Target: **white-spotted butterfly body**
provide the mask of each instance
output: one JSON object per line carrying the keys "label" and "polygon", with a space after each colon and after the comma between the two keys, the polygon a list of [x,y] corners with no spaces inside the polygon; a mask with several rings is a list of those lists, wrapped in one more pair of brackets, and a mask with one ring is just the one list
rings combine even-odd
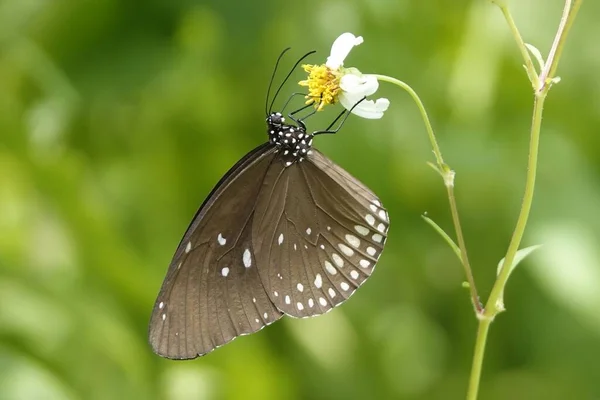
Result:
{"label": "white-spotted butterfly body", "polygon": [[269,141],[251,151],[225,174],[199,209],[183,237],[172,260],[154,306],[149,329],[149,341],[154,351],[161,356],[174,359],[191,359],[205,354],[239,336],[255,332],[285,315],[300,318],[323,314],[348,299],[371,275],[384,247],[389,225],[388,215],[377,196],[359,181],[311,146],[315,133],[332,133],[336,131],[318,131],[307,135],[303,121],[291,119],[298,124],[285,124],[285,118],[279,112],[268,112],[266,118]]}
{"label": "white-spotted butterfly body", "polygon": [[285,119],[280,112],[272,112],[267,119],[267,129],[270,143],[275,144],[278,148],[277,152],[283,152],[281,159],[285,166],[289,166],[295,162],[301,162],[307,155],[312,154],[311,150],[313,135],[306,133],[306,128],[300,120],[298,125],[284,124]]}

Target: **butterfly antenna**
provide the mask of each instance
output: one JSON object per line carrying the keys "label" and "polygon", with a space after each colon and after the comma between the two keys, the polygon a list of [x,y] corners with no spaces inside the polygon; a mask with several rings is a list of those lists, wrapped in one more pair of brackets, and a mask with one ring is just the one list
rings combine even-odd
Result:
{"label": "butterfly antenna", "polygon": [[267,95],[265,101],[265,113],[268,118],[269,115],[268,103],[270,95],[270,92],[278,66],[281,60],[285,53],[291,49],[291,47],[289,47],[284,49],[278,57],[268,86]]}
{"label": "butterfly antenna", "polygon": [[[298,65],[307,57],[312,54],[316,53],[316,51],[314,50],[307,53],[300,58],[294,65],[286,76],[285,78],[277,90],[271,102],[270,106],[268,109],[267,117],[271,111],[275,101],[280,91],[284,85],[290,77]],[[286,49],[287,50],[290,48]]]}

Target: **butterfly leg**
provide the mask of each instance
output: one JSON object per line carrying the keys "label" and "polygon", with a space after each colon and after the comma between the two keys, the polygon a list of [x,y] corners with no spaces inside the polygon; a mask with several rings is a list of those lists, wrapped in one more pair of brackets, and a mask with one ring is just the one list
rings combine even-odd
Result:
{"label": "butterfly leg", "polygon": [[[293,116],[307,108],[314,106],[315,102],[314,100],[313,102],[302,107],[292,112],[288,115],[294,122],[300,125],[305,128],[306,128],[303,122],[308,118],[315,114],[318,110],[318,108],[314,108],[310,113],[301,118],[293,118],[295,117]],[[319,104],[322,97],[322,94],[318,103],[317,101],[317,104]]]}
{"label": "butterfly leg", "polygon": [[[311,135],[315,136],[321,134],[334,134],[338,132],[344,124],[346,120],[356,106],[366,99],[366,96],[354,104],[350,110],[345,110],[341,112],[325,130],[316,131]],[[337,127],[338,128],[332,129],[332,128],[336,123],[342,116],[343,118]]]}
{"label": "butterfly leg", "polygon": [[[301,118],[296,118],[295,115],[304,110],[310,107],[313,107],[314,103],[307,104],[300,108],[289,113],[288,116],[293,122],[300,126],[306,131],[306,127],[303,121],[316,113],[317,109],[316,108],[312,111],[303,117]],[[288,100],[285,105],[287,105],[292,98],[293,96],[302,94],[303,95],[305,94],[303,93],[293,93]]]}
{"label": "butterfly leg", "polygon": [[[283,112],[287,107],[293,98],[294,98],[299,95],[306,96],[306,94],[301,92],[295,92],[294,94],[293,92],[284,104],[281,110]],[[288,115],[291,119],[295,121],[295,119],[290,117],[293,115],[306,108],[308,107],[303,107],[299,109],[294,111],[289,114]]]}

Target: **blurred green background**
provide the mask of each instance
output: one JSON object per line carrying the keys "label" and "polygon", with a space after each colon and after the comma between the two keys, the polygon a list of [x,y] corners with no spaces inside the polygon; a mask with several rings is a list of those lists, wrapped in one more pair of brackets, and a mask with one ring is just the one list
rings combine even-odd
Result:
{"label": "blurred green background", "polygon": [[[325,316],[307,320],[284,320],[192,362],[174,362],[155,356],[147,344],[147,325],[151,309],[173,252],[197,207],[226,170],[248,151],[266,140],[263,110],[265,92],[276,57],[287,46],[294,47],[282,70],[311,48],[319,51],[310,61],[323,63],[333,40],[345,30],[364,36],[365,43],[354,50],[345,65],[396,77],[412,84],[427,106],[446,161],[457,171],[457,199],[479,291],[487,297],[518,213],[524,182],[532,97],[518,51],[499,10],[484,0],[408,0],[234,1],[0,0],[0,399],[464,399],[476,327],[461,268],[450,249],[420,217],[425,212],[448,231],[453,232],[443,182],[424,162],[433,159],[419,112],[406,93],[383,83],[379,93],[392,101],[389,111],[379,122],[350,118],[339,135],[318,138],[316,146],[375,191],[389,210],[392,223],[388,242],[375,274],[350,301]],[[600,47],[599,4],[590,0],[583,5],[558,70],[563,81],[552,89],[545,111],[537,193],[524,245],[546,243],[544,249],[521,265],[508,284],[505,312],[493,324],[484,366],[481,399],[600,399],[600,142]],[[547,54],[564,4],[558,0],[514,0],[511,9],[524,37]],[[339,111],[332,107],[308,121],[309,130],[322,129]],[[300,70],[284,90],[279,105],[304,77]]]}

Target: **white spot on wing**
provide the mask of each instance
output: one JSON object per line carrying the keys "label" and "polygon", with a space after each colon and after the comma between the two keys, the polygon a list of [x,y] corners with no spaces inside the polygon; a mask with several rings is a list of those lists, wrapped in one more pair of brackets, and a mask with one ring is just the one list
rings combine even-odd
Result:
{"label": "white spot on wing", "polygon": [[334,298],[336,294],[336,293],[331,287],[330,289],[329,287],[328,292],[331,298]]}
{"label": "white spot on wing", "polygon": [[285,298],[285,303],[287,304],[291,304],[291,300],[289,295],[286,295]]}
{"label": "white spot on wing", "polygon": [[372,237],[373,241],[380,243],[382,242],[383,236],[377,233],[374,233]]}
{"label": "white spot on wing", "polygon": [[268,318],[268,314],[265,312],[263,315],[264,319],[267,319]]}
{"label": "white spot on wing", "polygon": [[281,245],[283,243],[284,237],[283,233],[281,233],[278,238],[278,244]]}
{"label": "white spot on wing", "polygon": [[386,214],[385,210],[380,210],[379,212],[379,216],[382,220],[387,221],[387,212]]}
{"label": "white spot on wing", "polygon": [[317,288],[321,288],[322,286],[322,278],[320,274],[318,273],[317,272],[316,277],[314,283],[315,287]]}
{"label": "white spot on wing", "polygon": [[308,304],[311,309],[314,305],[314,300],[311,298],[308,299]]}
{"label": "white spot on wing", "polygon": [[273,292],[275,297],[278,297],[279,295],[277,291],[275,291]]}
{"label": "white spot on wing", "polygon": [[191,251],[192,247],[192,246],[191,242],[188,242],[185,249],[185,253],[189,253]]}
{"label": "white spot on wing", "polygon": [[344,261],[338,254],[334,253],[333,252],[332,257],[333,261],[340,267],[343,267],[344,263]]}
{"label": "white spot on wing", "polygon": [[301,292],[303,292],[304,287],[303,287],[302,283],[298,283],[297,286],[297,290]]}
{"label": "white spot on wing", "polygon": [[371,262],[365,259],[361,259],[359,263],[363,268],[368,268],[370,266]]}
{"label": "white spot on wing", "polygon": [[245,267],[247,268],[251,267],[252,263],[252,261],[251,254],[249,249],[246,249],[243,254],[243,262]]}
{"label": "white spot on wing", "polygon": [[357,280],[359,277],[359,275],[357,271],[356,270],[352,270],[350,274],[352,278],[352,279]]}
{"label": "white spot on wing", "polygon": [[361,225],[355,225],[355,230],[360,234],[364,236],[368,235],[370,231],[369,230],[369,229]]}
{"label": "white spot on wing", "polygon": [[166,318],[166,314],[164,312],[162,315],[162,319],[164,322]]}
{"label": "white spot on wing", "polygon": [[381,207],[381,203],[377,200],[372,200],[372,203],[380,207]]}
{"label": "white spot on wing", "polygon": [[228,267],[224,267],[224,269],[223,267],[221,273],[223,277],[227,277],[229,273],[229,271],[230,271]]}
{"label": "white spot on wing", "polygon": [[162,309],[164,306],[164,302],[161,301],[159,305],[159,309]]}
{"label": "white spot on wing", "polygon": [[324,308],[328,304],[326,299],[322,297],[319,298],[319,302]]}
{"label": "white spot on wing", "polygon": [[222,235],[220,232],[217,239],[219,244],[222,246],[226,244],[226,240]]}
{"label": "white spot on wing", "polygon": [[324,250],[325,248],[326,247],[322,244],[321,243],[320,248]]}
{"label": "white spot on wing", "polygon": [[346,234],[345,237],[346,241],[352,246],[356,248],[358,248],[360,245],[360,240],[356,237],[355,236],[350,234]]}
{"label": "white spot on wing", "polygon": [[341,290],[347,291],[349,290],[349,286],[348,283],[344,282],[341,282],[340,287],[343,289]]}
{"label": "white spot on wing", "polygon": [[325,267],[328,273],[332,275],[335,275],[337,272],[336,268],[328,261],[324,261]]}
{"label": "white spot on wing", "polygon": [[305,308],[304,307],[302,303],[300,302],[298,302],[297,305],[297,309],[301,311]]}
{"label": "white spot on wing", "polygon": [[373,215],[369,214],[368,213],[365,217],[366,222],[370,225],[373,226],[375,223],[375,219]]}
{"label": "white spot on wing", "polygon": [[341,243],[337,245],[340,249],[345,255],[350,257],[351,256],[354,254],[354,251],[349,247],[342,243]]}
{"label": "white spot on wing", "polygon": [[371,256],[374,256],[376,252],[375,248],[374,248],[370,246],[366,248],[367,253]]}
{"label": "white spot on wing", "polygon": [[386,228],[384,224],[382,223],[380,223],[377,227],[378,231],[383,232],[381,233],[385,232]]}
{"label": "white spot on wing", "polygon": [[371,204],[369,205],[370,209],[374,212],[377,212],[377,208],[378,210],[377,206],[373,205],[375,204]]}
{"label": "white spot on wing", "polygon": [[309,235],[310,235],[312,231],[310,227],[306,229],[306,234]]}

